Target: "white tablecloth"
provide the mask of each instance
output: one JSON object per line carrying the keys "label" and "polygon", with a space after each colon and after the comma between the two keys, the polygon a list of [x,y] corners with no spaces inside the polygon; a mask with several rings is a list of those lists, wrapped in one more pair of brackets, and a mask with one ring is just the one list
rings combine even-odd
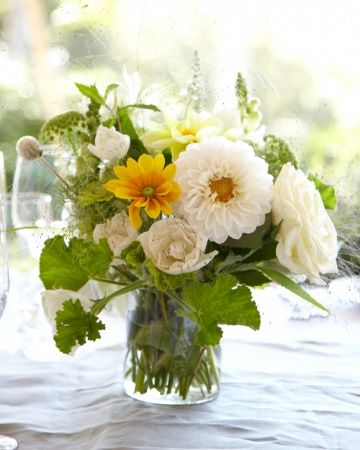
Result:
{"label": "white tablecloth", "polygon": [[352,345],[306,342],[282,344],[277,343],[234,339],[227,339],[223,346],[223,365],[222,388],[219,398],[212,403],[184,407],[149,405],[134,400],[121,393],[121,365],[123,354],[121,345],[99,349],[79,358],[56,361],[30,361],[20,354],[0,355],[0,433],[11,435],[19,441],[21,450],[70,450],[201,449],[330,449],[355,450],[360,448],[360,348],[357,341]]}
{"label": "white tablecloth", "polygon": [[[99,347],[95,344],[80,350],[75,357],[64,357],[54,348],[49,328],[41,314],[38,295],[41,285],[34,271],[30,273],[12,273],[12,288],[7,309],[0,323],[0,434],[9,434],[18,440],[20,450],[50,450],[243,449],[329,449],[356,450],[360,448],[360,331],[359,280],[339,280],[317,296],[333,310],[331,301],[340,304],[331,318],[313,317],[309,320],[291,320],[292,308],[273,288],[258,292],[257,300],[262,314],[262,327],[258,333],[239,327],[226,327],[223,348],[223,368],[221,393],[215,402],[195,406],[177,407],[150,405],[133,400],[122,393],[121,376],[124,349],[121,338],[124,322],[114,315],[105,317],[107,328]],[[304,309],[303,317],[310,316]]]}

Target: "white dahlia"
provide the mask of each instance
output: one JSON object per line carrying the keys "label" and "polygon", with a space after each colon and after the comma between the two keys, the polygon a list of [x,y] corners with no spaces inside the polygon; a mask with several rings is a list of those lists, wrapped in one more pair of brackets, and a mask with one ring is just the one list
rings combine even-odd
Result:
{"label": "white dahlia", "polygon": [[266,214],[271,211],[272,183],[272,176],[268,174],[268,165],[264,160],[256,156],[251,146],[242,141],[232,142],[222,137],[213,137],[196,144],[189,145],[186,150],[179,155],[179,159],[175,162],[177,169],[175,178],[180,185],[182,193],[180,207],[181,212],[193,228],[202,232],[208,239],[217,243],[223,243],[228,237],[239,239],[243,233],[251,233],[260,225],[264,223]]}

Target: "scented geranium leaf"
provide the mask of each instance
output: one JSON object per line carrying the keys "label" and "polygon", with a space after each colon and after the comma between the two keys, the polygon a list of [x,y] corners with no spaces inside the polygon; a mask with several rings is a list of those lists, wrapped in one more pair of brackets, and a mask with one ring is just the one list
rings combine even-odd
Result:
{"label": "scented geranium leaf", "polygon": [[66,245],[62,236],[55,236],[55,237],[47,240],[42,251],[40,259],[40,277],[46,289],[53,289],[62,288],[76,291],[82,287],[88,280],[88,276],[85,270],[75,261],[72,253]]}
{"label": "scented geranium leaf", "polygon": [[[69,247],[72,248],[73,243],[77,242],[77,252],[79,252],[78,260],[81,267],[88,273],[90,277],[104,277],[113,259],[113,253],[110,248],[106,239],[101,239],[98,244],[77,238],[73,238],[70,242]],[[74,252],[74,256],[76,259],[76,253]]]}
{"label": "scented geranium leaf", "polygon": [[153,264],[152,260],[148,258],[146,261],[146,266],[150,274],[153,278],[154,283],[157,288],[162,291],[175,290],[184,287],[185,284],[195,279],[195,273],[193,272],[183,274],[179,275],[171,275],[161,271]]}
{"label": "scented geranium leaf", "polygon": [[258,270],[260,271],[267,277],[298,296],[307,301],[313,305],[327,312],[329,312],[326,307],[325,307],[317,301],[297,283],[292,280],[281,272],[272,268],[266,267],[260,267],[259,265]]}
{"label": "scented geranium leaf", "polygon": [[69,354],[74,346],[85,344],[89,340],[95,341],[96,339],[100,338],[100,330],[105,329],[105,325],[95,315],[90,312],[86,312],[81,304],[80,300],[69,300],[63,302],[63,306],[61,310],[57,312],[56,319],[56,326],[57,332],[54,339],[59,350],[65,354]]}
{"label": "scented geranium leaf", "polygon": [[99,105],[101,105],[105,104],[105,99],[100,94],[96,86],[97,85],[91,85],[89,86],[78,83],[75,83],[76,87],[77,87],[81,94],[89,98]]}
{"label": "scented geranium leaf", "polygon": [[256,152],[258,156],[262,157],[269,165],[269,173],[276,178],[280,172],[283,165],[289,162],[296,168],[298,168],[297,160],[296,159],[288,144],[282,139],[276,136],[272,135],[267,135],[265,138],[265,144],[264,148],[260,149],[258,148]]}
{"label": "scented geranium leaf", "polygon": [[258,329],[260,325],[260,315],[256,305],[252,298],[250,289],[245,286],[239,286],[238,281],[232,275],[224,273],[217,276],[214,281],[213,285],[195,282],[191,282],[183,289],[182,294],[183,299],[187,305],[191,308],[191,312],[182,311],[181,314],[196,322],[198,326],[197,343],[200,345],[216,345],[219,341],[221,337],[221,330],[218,324],[239,325],[243,325],[254,329]]}
{"label": "scented geranium leaf", "polygon": [[337,200],[337,198],[334,186],[330,185],[328,185],[323,182],[314,175],[310,173],[308,176],[309,180],[314,182],[316,188],[319,192],[321,196],[324,206],[327,209],[332,210],[336,208]]}
{"label": "scented geranium leaf", "polygon": [[78,291],[87,281],[93,277],[103,277],[111,263],[113,258],[113,254],[108,245],[106,240],[101,240],[99,244],[77,238],[72,238],[67,246],[62,236],[57,236],[47,240],[42,251],[40,259],[40,277],[46,289],[55,289],[60,288]]}
{"label": "scented geranium leaf", "polygon": [[129,266],[135,268],[139,267],[144,263],[145,259],[145,255],[142,247],[140,242],[138,241],[134,241],[127,247],[121,252],[121,258],[126,261]]}

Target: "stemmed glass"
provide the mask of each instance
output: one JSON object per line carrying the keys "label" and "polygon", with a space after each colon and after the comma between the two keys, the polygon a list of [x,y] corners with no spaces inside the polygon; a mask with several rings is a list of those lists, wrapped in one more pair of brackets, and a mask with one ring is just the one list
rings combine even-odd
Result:
{"label": "stemmed glass", "polygon": [[[5,179],[4,160],[2,152],[0,152],[0,319],[4,310],[7,298],[9,287],[9,280],[8,261],[7,254],[5,224],[6,224],[5,217]],[[0,450],[12,450],[17,448],[17,443],[14,439],[0,435]]]}
{"label": "stemmed glass", "polygon": [[[27,161],[18,156],[14,176],[12,202],[12,221],[17,230],[17,234],[27,247],[31,255],[37,259],[40,255],[45,240],[53,235],[58,228],[62,228],[66,226],[67,212],[66,208],[62,201],[61,190],[58,179],[50,172],[44,166],[39,160]],[[72,172],[72,160],[70,152],[63,149],[58,146],[52,145],[50,146],[43,146],[43,157],[57,172],[64,176]]]}

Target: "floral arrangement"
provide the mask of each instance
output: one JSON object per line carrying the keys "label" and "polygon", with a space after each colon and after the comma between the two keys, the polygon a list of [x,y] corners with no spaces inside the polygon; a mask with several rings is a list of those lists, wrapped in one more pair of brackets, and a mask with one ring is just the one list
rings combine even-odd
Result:
{"label": "floral arrangement", "polygon": [[[154,388],[162,395],[175,393],[184,400],[194,388],[204,395],[217,389],[218,381],[216,350],[222,335],[221,324],[242,325],[256,329],[260,328],[260,315],[252,296],[253,288],[275,282],[316,306],[325,310],[297,281],[300,275],[317,284],[323,284],[322,274],[337,272],[337,234],[327,211],[336,207],[335,189],[301,170],[288,144],[280,137],[265,134],[258,99],[250,97],[244,78],[238,73],[235,85],[236,107],[212,112],[204,108],[206,94],[200,82],[198,62],[193,80],[182,99],[171,110],[146,103],[123,104],[117,84],[110,84],[102,95],[96,86],[76,85],[81,94],[88,99],[87,112],[70,111],[45,122],[38,139],[26,136],[18,141],[17,152],[26,159],[42,159],[42,144],[61,145],[72,153],[72,165],[65,177],[49,167],[61,180],[64,199],[71,205],[67,232],[46,240],[40,259],[40,276],[46,290],[42,294],[45,313],[53,327],[55,343],[61,352],[70,353],[80,345],[99,338],[104,327],[99,315],[114,298],[133,291],[136,304],[129,326],[129,352],[125,375],[132,384],[133,394],[143,394]],[[100,299],[90,299],[83,288],[92,280],[113,284],[114,290]]]}

